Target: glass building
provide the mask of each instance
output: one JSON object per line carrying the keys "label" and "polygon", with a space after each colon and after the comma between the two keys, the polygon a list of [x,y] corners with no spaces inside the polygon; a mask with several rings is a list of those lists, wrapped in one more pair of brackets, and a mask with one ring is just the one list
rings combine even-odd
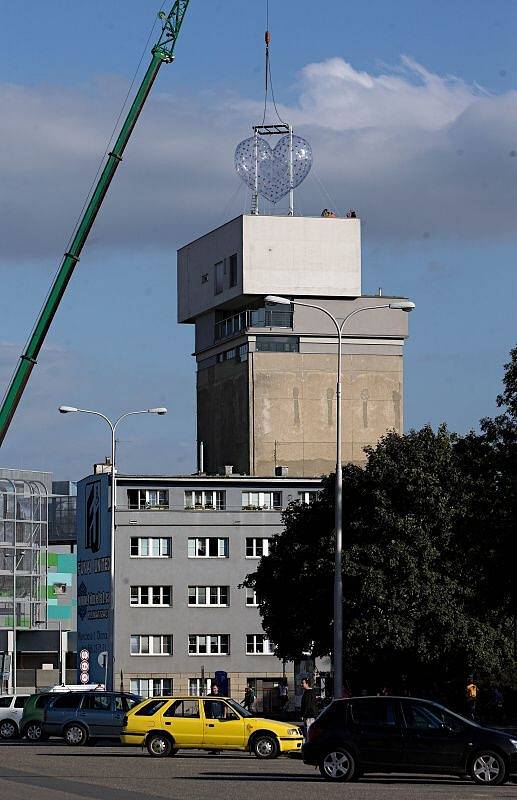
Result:
{"label": "glass building", "polygon": [[0,472],[0,628],[32,629],[45,628],[47,620],[47,571],[46,567],[48,543],[48,506],[49,488],[43,480],[11,477],[2,477]]}

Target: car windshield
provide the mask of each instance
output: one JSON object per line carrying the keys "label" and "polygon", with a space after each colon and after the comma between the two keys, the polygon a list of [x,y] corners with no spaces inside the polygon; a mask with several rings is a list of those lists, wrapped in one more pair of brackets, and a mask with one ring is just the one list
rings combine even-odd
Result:
{"label": "car windshield", "polygon": [[226,702],[239,716],[247,718],[254,717],[251,713],[236,701],[229,698]]}
{"label": "car windshield", "polygon": [[433,703],[431,707],[434,712],[443,723],[454,730],[456,730],[461,723],[461,726],[468,725],[478,727],[482,727],[480,724],[471,719],[469,719],[438,704]]}

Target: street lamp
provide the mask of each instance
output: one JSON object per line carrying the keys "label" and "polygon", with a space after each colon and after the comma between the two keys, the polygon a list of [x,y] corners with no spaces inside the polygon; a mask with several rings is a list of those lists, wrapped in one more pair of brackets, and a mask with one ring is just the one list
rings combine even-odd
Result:
{"label": "street lamp", "polygon": [[342,666],[343,640],[343,621],[342,617],[343,605],[342,566],[342,540],[343,536],[342,527],[343,504],[342,481],[342,444],[341,437],[342,415],[341,384],[342,360],[342,334],[345,324],[355,315],[364,311],[387,308],[388,309],[410,312],[415,308],[415,304],[408,300],[403,300],[376,306],[367,306],[356,309],[351,312],[339,323],[335,316],[322,306],[289,299],[281,296],[269,295],[264,298],[266,302],[283,305],[297,305],[319,310],[332,320],[337,332],[338,343],[336,402],[336,463],[335,486],[335,557],[334,580],[334,621],[333,646],[334,698],[341,698],[343,681]]}
{"label": "street lamp", "polygon": [[112,665],[111,674],[112,689],[114,689],[115,643],[115,603],[114,599],[115,537],[116,482],[116,470],[115,466],[116,448],[116,442],[115,435],[118,424],[126,417],[139,414],[156,414],[161,416],[167,414],[167,407],[158,407],[135,411],[127,412],[113,422],[106,416],[98,411],[83,409],[71,406],[61,405],[58,410],[61,414],[74,413],[82,413],[94,415],[103,419],[109,426],[111,430],[111,499],[110,518],[111,526],[110,579],[110,606],[112,631],[111,636],[111,661]]}

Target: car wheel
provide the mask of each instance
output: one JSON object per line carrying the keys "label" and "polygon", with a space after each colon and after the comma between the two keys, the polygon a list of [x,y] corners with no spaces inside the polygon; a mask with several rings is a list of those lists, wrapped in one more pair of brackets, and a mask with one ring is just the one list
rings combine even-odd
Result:
{"label": "car wheel", "polygon": [[171,742],[167,736],[160,734],[154,734],[147,740],[147,749],[150,755],[157,758],[169,756],[173,750]]}
{"label": "car wheel", "polygon": [[27,724],[24,730],[24,736],[30,741],[35,742],[39,741],[43,739],[43,732],[42,725],[38,722]]}
{"label": "car wheel", "polygon": [[260,759],[272,759],[277,757],[279,753],[279,749],[277,741],[274,736],[267,734],[259,734],[253,741],[252,749],[256,757]]}
{"label": "car wheel", "polygon": [[179,752],[179,748],[176,748],[172,747],[169,755],[171,756],[175,756]]}
{"label": "car wheel", "polygon": [[88,738],[87,732],[83,726],[78,724],[71,724],[64,729],[64,738],[66,743],[71,746],[83,746],[86,742]]}
{"label": "car wheel", "polygon": [[12,739],[16,737],[18,733],[18,729],[16,723],[11,720],[3,720],[0,724],[0,738],[5,740]]}
{"label": "car wheel", "polygon": [[341,782],[345,782],[352,781],[356,773],[356,763],[354,758],[350,752],[345,748],[337,747],[326,754],[319,765],[320,772],[326,781]]}
{"label": "car wheel", "polygon": [[488,750],[482,750],[475,754],[471,763],[470,774],[474,782],[481,785],[500,785],[505,781],[507,772],[505,763],[503,759],[498,753]]}

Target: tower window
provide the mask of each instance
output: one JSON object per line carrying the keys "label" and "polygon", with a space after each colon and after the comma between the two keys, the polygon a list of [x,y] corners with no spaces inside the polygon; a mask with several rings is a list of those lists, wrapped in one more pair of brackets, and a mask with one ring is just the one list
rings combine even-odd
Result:
{"label": "tower window", "polygon": [[216,295],[222,293],[224,286],[224,261],[220,261],[215,264],[215,277],[214,292]]}
{"label": "tower window", "polygon": [[230,256],[229,261],[229,284],[231,288],[237,285],[237,254],[235,254]]}
{"label": "tower window", "polygon": [[260,335],[256,337],[256,351],[263,352],[299,352],[299,337],[293,336],[262,336]]}

